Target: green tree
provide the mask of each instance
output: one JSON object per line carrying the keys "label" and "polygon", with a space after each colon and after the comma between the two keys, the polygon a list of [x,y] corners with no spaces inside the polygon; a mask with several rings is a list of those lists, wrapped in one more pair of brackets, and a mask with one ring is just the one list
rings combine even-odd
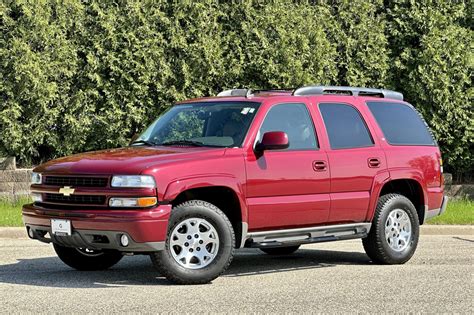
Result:
{"label": "green tree", "polygon": [[463,26],[468,19],[467,14],[468,8],[463,1],[401,1],[390,1],[387,8],[388,22],[388,37],[391,45],[392,57],[394,63],[392,69],[393,76],[392,81],[396,89],[404,92],[405,98],[415,105],[423,114],[439,142],[448,170],[457,174],[472,171],[474,167],[474,142],[473,91],[472,84],[473,62],[472,48],[473,30]]}
{"label": "green tree", "polygon": [[8,0],[0,3],[0,154],[16,156],[22,166],[34,164],[53,158],[78,152],[126,145],[130,137],[141,130],[177,100],[216,94],[220,90],[233,87],[272,88],[296,87],[310,83],[394,88],[404,93],[406,99],[423,113],[439,141],[448,169],[456,173],[469,172],[474,168],[472,90],[473,49],[472,1],[412,0],[336,0],[302,1],[278,0],[267,2],[252,1],[226,2],[206,0],[187,1],[121,0],[110,1],[90,0]]}

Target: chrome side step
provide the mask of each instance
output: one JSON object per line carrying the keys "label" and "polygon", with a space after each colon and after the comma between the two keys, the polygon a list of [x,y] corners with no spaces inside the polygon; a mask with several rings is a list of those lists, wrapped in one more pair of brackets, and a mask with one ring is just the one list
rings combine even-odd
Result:
{"label": "chrome side step", "polygon": [[346,224],[293,229],[251,232],[246,235],[245,247],[271,247],[322,242],[360,238],[363,238],[367,236],[371,227],[371,223],[356,223],[354,224]]}

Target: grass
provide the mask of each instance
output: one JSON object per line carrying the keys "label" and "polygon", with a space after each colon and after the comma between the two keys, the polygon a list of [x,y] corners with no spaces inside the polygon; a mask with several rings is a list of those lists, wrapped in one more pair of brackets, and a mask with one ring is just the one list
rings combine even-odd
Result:
{"label": "grass", "polygon": [[438,225],[442,224],[455,225],[453,224],[466,225],[470,225],[474,224],[474,201],[467,199],[460,199],[456,200],[452,200],[448,201],[448,205],[446,211],[440,216],[434,218],[428,221],[428,224]]}
{"label": "grass", "polygon": [[16,227],[23,226],[21,215],[21,208],[23,204],[30,203],[31,201],[30,199],[25,197],[26,198],[20,198],[14,201],[0,200],[0,227]]}
{"label": "grass", "polygon": [[[448,206],[446,212],[442,215],[432,219],[427,223],[430,224],[438,225],[445,224],[452,225],[456,224],[465,225],[470,225],[474,224],[474,201],[466,199],[448,201]],[[23,226],[21,215],[21,205],[32,202],[27,198],[21,198],[13,202],[11,201],[0,200],[0,227],[4,227],[8,226],[12,227],[19,226]]]}

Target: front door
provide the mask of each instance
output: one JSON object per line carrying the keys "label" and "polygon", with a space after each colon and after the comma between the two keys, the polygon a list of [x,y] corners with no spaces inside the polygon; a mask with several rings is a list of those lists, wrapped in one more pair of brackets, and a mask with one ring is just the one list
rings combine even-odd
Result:
{"label": "front door", "polygon": [[306,104],[299,103],[277,104],[270,107],[258,133],[257,142],[262,139],[264,132],[275,131],[282,131],[288,134],[289,142],[289,148],[284,150],[268,150],[260,154],[253,152],[246,157],[247,183],[247,200],[249,215],[249,231],[312,226],[326,222],[328,218],[330,205],[329,192],[329,166],[326,153],[319,149],[318,143],[313,123]]}

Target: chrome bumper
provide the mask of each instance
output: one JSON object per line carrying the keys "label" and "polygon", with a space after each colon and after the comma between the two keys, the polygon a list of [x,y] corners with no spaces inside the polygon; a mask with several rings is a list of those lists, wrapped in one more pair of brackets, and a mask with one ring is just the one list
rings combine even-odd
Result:
{"label": "chrome bumper", "polygon": [[426,205],[424,220],[423,224],[424,223],[430,219],[434,217],[438,216],[444,213],[446,209],[448,202],[449,198],[446,196],[444,196],[442,202],[441,207],[436,209],[428,210]]}

